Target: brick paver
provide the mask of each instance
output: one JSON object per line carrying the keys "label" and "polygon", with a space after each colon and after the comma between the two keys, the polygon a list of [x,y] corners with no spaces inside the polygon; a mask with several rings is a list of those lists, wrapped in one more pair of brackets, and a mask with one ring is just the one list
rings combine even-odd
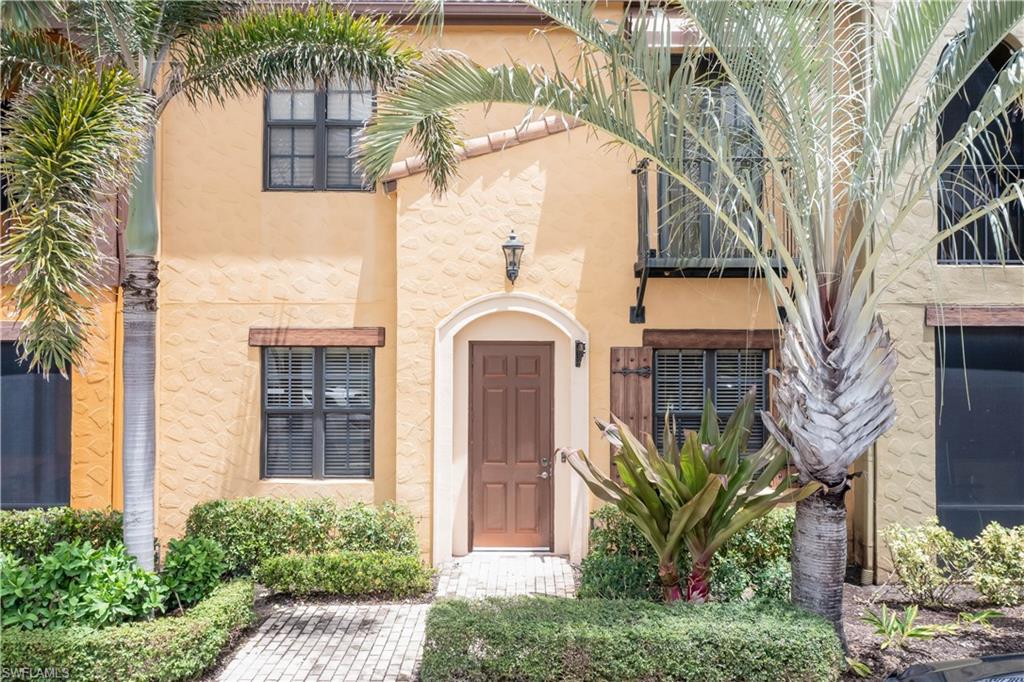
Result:
{"label": "brick paver", "polygon": [[[311,603],[276,606],[274,611],[260,626],[257,632],[237,650],[218,677],[221,682],[318,682],[328,680],[344,682],[378,682],[416,679],[429,604],[333,604]],[[522,552],[476,552],[448,563],[440,572],[437,595],[475,598],[532,594],[571,596],[576,592],[572,568],[565,557]]]}

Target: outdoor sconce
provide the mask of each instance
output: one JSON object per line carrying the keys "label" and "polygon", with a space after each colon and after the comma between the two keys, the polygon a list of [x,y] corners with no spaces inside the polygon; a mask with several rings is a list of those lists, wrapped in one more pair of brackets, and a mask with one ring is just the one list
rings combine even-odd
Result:
{"label": "outdoor sconce", "polygon": [[506,273],[507,278],[513,285],[517,278],[519,273],[521,259],[524,246],[512,229],[508,238],[502,245],[502,249],[504,254]]}

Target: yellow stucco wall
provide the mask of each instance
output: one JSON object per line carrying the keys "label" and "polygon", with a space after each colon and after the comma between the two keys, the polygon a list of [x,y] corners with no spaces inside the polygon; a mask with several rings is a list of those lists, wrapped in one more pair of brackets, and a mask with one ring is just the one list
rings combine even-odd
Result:
{"label": "yellow stucco wall", "polygon": [[[898,366],[894,380],[897,417],[894,427],[881,439],[876,448],[875,530],[879,532],[892,523],[913,524],[936,514],[936,436],[936,329],[925,325],[925,307],[930,304],[955,305],[1019,305],[1024,303],[1024,267],[941,265],[936,264],[936,250],[932,249],[927,256],[914,264],[881,299],[881,314],[891,333],[898,352]],[[937,227],[936,207],[931,197],[924,197],[915,206],[880,265],[878,282],[894,274],[899,264],[935,234]],[[877,537],[877,566],[883,574],[891,570],[891,561],[884,543]],[[1019,43],[1024,33],[1024,25],[1019,25],[1010,39]],[[917,83],[914,92],[923,92],[924,81]],[[951,22],[950,37],[961,23]]]}
{"label": "yellow stucco wall", "polygon": [[[610,345],[640,345],[643,326],[626,321],[636,284],[632,269],[636,248],[635,187],[629,158],[610,155],[587,131],[579,130],[465,162],[458,186],[445,199],[434,199],[420,176],[401,181],[395,195],[335,192],[262,192],[262,101],[254,98],[192,113],[182,102],[168,108],[162,126],[161,220],[162,224],[158,378],[158,533],[162,541],[181,533],[188,510],[199,500],[246,495],[329,496],[345,500],[399,499],[417,516],[424,552],[430,549],[432,352],[435,324],[461,304],[483,294],[507,290],[500,244],[513,226],[526,243],[522,274],[514,290],[539,294],[570,311],[590,331],[590,401],[593,414],[608,413]],[[250,326],[384,326],[388,341],[377,353],[374,481],[260,481],[259,476],[260,428],[259,353],[245,343]],[[764,328],[774,326],[774,310],[757,280],[652,280],[647,295],[647,327]],[[549,41],[521,27],[449,27],[445,43],[485,63],[505,62],[509,52],[528,62],[550,62]],[[470,136],[518,124],[524,111],[504,106],[484,115],[480,108],[466,113],[464,130]],[[567,36],[553,35],[554,48],[568,54]],[[603,448],[594,432],[590,447]]]}
{"label": "yellow stucco wall", "polygon": [[[118,334],[119,317],[116,291],[111,289],[97,292],[95,300],[95,324],[89,337],[87,349],[89,360],[84,366],[75,368],[71,376],[72,388],[72,413],[71,506],[78,508],[104,508],[110,506],[120,508],[122,503],[119,484],[120,452],[121,445],[117,428],[119,409],[115,396],[119,347]],[[11,319],[10,310],[4,310],[4,319]],[[3,293],[5,300],[9,290],[5,285]]]}

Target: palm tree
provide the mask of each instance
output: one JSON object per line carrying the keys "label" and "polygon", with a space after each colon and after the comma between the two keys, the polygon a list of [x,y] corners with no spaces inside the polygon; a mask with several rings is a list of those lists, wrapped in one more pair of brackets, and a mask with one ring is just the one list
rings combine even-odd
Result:
{"label": "palm tree", "polygon": [[127,266],[122,284],[124,300],[124,540],[129,552],[146,568],[153,568],[155,436],[154,397],[158,222],[154,177],[157,162],[154,137],[162,112],[179,95],[193,106],[260,92],[265,88],[312,79],[320,83],[338,75],[386,88],[417,54],[401,45],[382,19],[358,17],[323,6],[300,9],[263,7],[243,2],[151,0],[66,2],[51,0],[45,25],[40,29],[39,5],[5,2],[5,12],[22,31],[3,31],[2,76],[4,93],[16,92],[5,132],[3,170],[9,181],[11,229],[2,254],[5,266],[24,273],[10,300],[23,321],[22,353],[34,367],[62,370],[87,362],[84,342],[90,322],[92,286],[99,262],[97,219],[111,195],[127,192],[130,208],[126,230]]}
{"label": "palm tree", "polygon": [[[1023,195],[1018,181],[1003,194],[988,197],[960,219],[898,255],[896,272],[880,273],[878,266],[916,202],[928,199],[941,178],[945,191],[976,197],[987,194],[971,180],[970,166],[991,163],[1007,132],[1008,108],[1024,94],[1024,53],[1017,51],[962,128],[936,150],[933,143],[940,114],[978,65],[1024,16],[1021,0],[897,0],[876,8],[870,0],[794,0],[774,2],[675,0],[641,5],[634,18],[617,23],[595,17],[599,1],[525,0],[576,37],[580,52],[567,68],[513,64],[485,68],[460,54],[437,52],[381,101],[363,140],[362,159],[371,178],[383,176],[405,137],[421,150],[438,192],[448,188],[458,161],[458,138],[446,114],[468,104],[502,102],[558,113],[591,126],[654,166],[713,217],[720,231],[752,255],[781,311],[783,336],[776,399],[777,419],[764,415],[771,433],[787,450],[803,482],[818,481],[823,490],[799,502],[793,549],[793,600],[833,621],[841,635],[842,585],[846,561],[845,494],[851,465],[895,420],[891,380],[897,360],[878,311],[879,297],[904,270],[955,232],[984,219],[999,243],[1005,245],[1010,217],[1006,207]],[[676,10],[695,39],[692,49],[671,50],[672,25],[665,10]],[[712,181],[696,180],[687,170],[695,159],[712,164]],[[770,206],[763,201],[768,186],[777,200]]]}

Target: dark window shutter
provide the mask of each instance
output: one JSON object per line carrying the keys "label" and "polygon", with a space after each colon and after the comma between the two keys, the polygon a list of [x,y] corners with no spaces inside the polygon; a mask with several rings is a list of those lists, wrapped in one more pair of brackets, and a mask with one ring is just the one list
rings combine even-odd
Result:
{"label": "dark window shutter", "polygon": [[653,368],[652,364],[653,350],[649,347],[611,347],[610,400],[611,413],[623,422],[639,437],[644,433],[651,433],[653,422],[653,395],[652,382]]}
{"label": "dark window shutter", "polygon": [[659,350],[655,354],[655,440],[657,444],[662,445],[667,418],[675,430],[677,441],[682,442],[685,430],[697,430],[700,426],[706,389],[706,353],[702,350]]}
{"label": "dark window shutter", "polygon": [[373,424],[372,419],[373,397],[373,352],[371,348],[327,348],[324,352],[324,408],[325,412],[324,433],[324,476],[329,477],[345,477],[366,478],[372,475]]}
{"label": "dark window shutter", "polygon": [[755,391],[755,408],[757,412],[752,425],[748,447],[751,451],[759,448],[765,443],[765,430],[759,413],[767,407],[766,388],[767,351],[756,349],[752,350],[715,350],[715,405],[723,427],[740,402],[753,387]]}

